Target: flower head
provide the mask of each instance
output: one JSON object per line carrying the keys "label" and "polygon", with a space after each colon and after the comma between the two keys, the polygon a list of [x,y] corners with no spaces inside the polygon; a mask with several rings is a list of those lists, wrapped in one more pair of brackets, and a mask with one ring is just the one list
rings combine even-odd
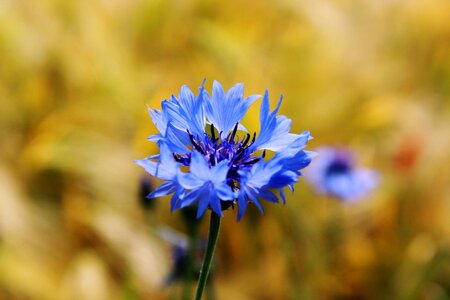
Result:
{"label": "flower head", "polygon": [[356,166],[354,153],[347,149],[327,147],[324,147],[317,150],[319,156],[311,166],[308,171],[307,177],[318,193],[325,194],[347,201],[354,201],[359,199],[367,194],[377,186],[378,182],[378,174],[370,169],[360,168]]}
{"label": "flower head", "polygon": [[[197,217],[201,217],[208,208],[221,216],[223,210],[237,203],[238,209],[238,219],[242,218],[248,203],[253,203],[263,212],[259,199],[278,203],[277,191],[285,204],[284,188],[288,187],[293,191],[293,185],[301,174],[300,170],[307,166],[314,156],[313,152],[303,150],[311,137],[308,131],[298,134],[290,133],[291,120],[277,113],[281,104],[281,97],[274,111],[270,112],[268,91],[264,94],[260,112],[260,134],[249,134],[245,127],[240,123],[249,108],[260,96],[255,95],[243,98],[243,84],[237,84],[226,93],[216,80],[213,84],[212,96],[207,93],[202,84],[196,97],[186,85],[182,87],[178,97],[173,96],[168,100],[162,101],[162,110],[149,109],[151,117],[159,133],[148,138],[158,144],[161,153],[136,162],[150,174],[166,181],[147,197],[157,197],[173,193],[171,204],[171,210],[197,204]],[[271,159],[265,160],[266,151],[275,152]]]}

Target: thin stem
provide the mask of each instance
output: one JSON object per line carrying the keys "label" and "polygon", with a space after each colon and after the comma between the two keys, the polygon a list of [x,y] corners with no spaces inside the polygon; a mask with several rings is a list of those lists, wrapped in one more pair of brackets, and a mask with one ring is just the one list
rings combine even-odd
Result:
{"label": "thin stem", "polygon": [[219,234],[221,218],[220,216],[213,212],[211,212],[210,225],[208,236],[207,246],[198,282],[195,300],[201,300],[203,291],[205,287],[209,273],[210,268],[215,249]]}

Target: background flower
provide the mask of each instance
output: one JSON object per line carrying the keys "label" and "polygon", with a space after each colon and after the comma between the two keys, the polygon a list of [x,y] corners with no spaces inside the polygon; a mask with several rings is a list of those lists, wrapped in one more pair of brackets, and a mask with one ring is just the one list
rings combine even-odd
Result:
{"label": "background flower", "polygon": [[378,185],[379,175],[373,170],[361,168],[356,164],[355,155],[351,150],[337,147],[323,147],[316,150],[319,156],[313,164],[308,172],[308,178],[318,193],[332,196],[345,201],[355,201],[365,196],[370,192]]}

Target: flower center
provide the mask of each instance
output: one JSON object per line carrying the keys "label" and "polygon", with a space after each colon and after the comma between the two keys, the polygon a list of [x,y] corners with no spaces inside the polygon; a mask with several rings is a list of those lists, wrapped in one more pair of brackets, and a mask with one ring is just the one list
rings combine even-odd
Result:
{"label": "flower center", "polygon": [[[221,138],[221,132],[217,138],[215,131],[215,128],[213,124],[210,125],[210,134],[205,132],[203,137],[195,136],[188,131],[189,138],[192,144],[192,148],[201,153],[206,159],[210,168],[225,159],[229,161],[228,165],[229,169],[227,176],[227,183],[232,187],[233,191],[238,189],[238,183],[240,179],[239,170],[250,170],[255,163],[259,161],[262,157],[253,156],[249,148],[255,141],[256,137],[256,133],[254,133],[252,139],[250,141],[251,136],[248,132],[243,139],[239,139],[236,135],[239,123],[236,123],[233,130],[225,138]],[[186,166],[190,166],[191,153],[183,154],[173,153],[175,160]]]}
{"label": "flower center", "polygon": [[334,162],[327,168],[326,173],[327,176],[338,175],[347,173],[350,171],[350,167],[348,163],[348,162],[341,160],[337,160]]}

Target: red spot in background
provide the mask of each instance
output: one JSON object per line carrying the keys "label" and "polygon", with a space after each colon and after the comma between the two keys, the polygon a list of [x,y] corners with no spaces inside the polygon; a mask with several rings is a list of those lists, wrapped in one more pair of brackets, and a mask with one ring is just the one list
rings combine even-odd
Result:
{"label": "red spot in background", "polygon": [[423,147],[423,139],[417,136],[411,134],[402,139],[399,144],[393,155],[393,163],[396,170],[403,173],[409,171],[414,168],[415,165],[419,156],[422,151]]}

